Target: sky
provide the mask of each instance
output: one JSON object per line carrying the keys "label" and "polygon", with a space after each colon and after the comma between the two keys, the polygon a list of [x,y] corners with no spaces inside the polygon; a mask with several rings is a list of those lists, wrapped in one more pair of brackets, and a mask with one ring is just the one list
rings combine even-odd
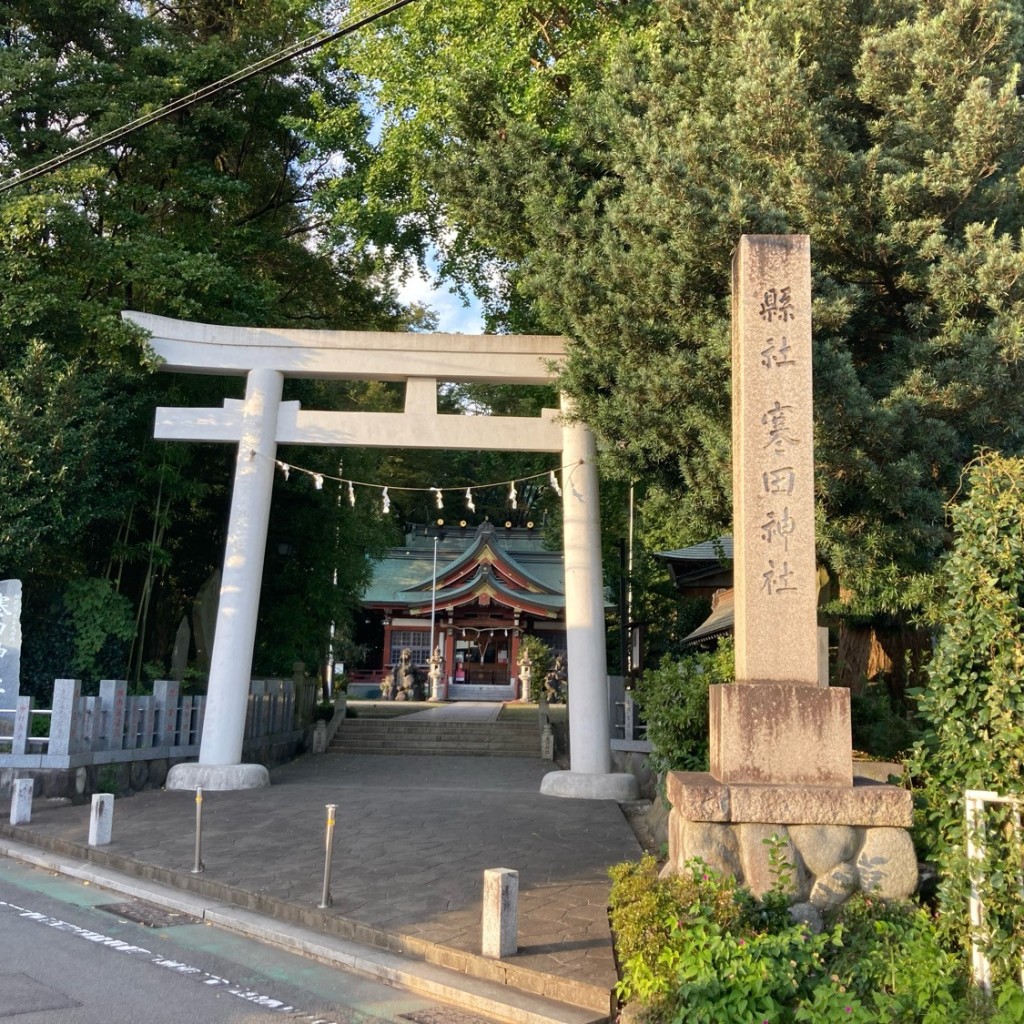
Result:
{"label": "sky", "polygon": [[427,306],[438,315],[437,331],[442,332],[476,334],[483,333],[482,314],[479,303],[475,301],[468,307],[464,306],[461,298],[456,294],[451,293],[445,283],[436,288],[432,281],[416,270],[399,289],[399,297],[404,302],[411,303],[415,302]]}

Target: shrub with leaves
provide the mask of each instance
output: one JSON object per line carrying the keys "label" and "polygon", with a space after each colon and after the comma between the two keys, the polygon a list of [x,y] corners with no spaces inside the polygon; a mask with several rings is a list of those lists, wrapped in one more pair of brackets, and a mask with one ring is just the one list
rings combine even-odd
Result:
{"label": "shrub with leaves", "polygon": [[713,684],[733,682],[734,676],[734,647],[731,638],[724,638],[714,652],[701,652],[677,661],[663,662],[658,668],[645,671],[633,696],[645,716],[647,735],[654,748],[650,759],[652,767],[659,772],[674,770],[703,771],[708,768],[708,687]]}
{"label": "shrub with leaves", "polygon": [[64,594],[64,603],[70,616],[74,631],[74,648],[72,666],[75,674],[96,682],[105,671],[120,678],[124,672],[127,660],[128,645],[135,635],[135,620],[131,603],[125,596],[116,592],[108,580],[99,578],[82,578],[70,581]]}
{"label": "shrub with leaves", "polygon": [[[824,950],[831,936],[813,936],[803,924],[783,923],[730,878],[722,878],[699,861],[690,862],[686,873],[659,879],[653,859],[648,857],[637,865],[612,868],[611,918],[622,974],[617,993],[624,999],[640,1002],[650,1023],[706,1024],[793,1019],[786,1011],[811,997],[817,982],[824,978]],[[845,1016],[844,1020],[868,1021],[866,1016]]]}
{"label": "shrub with leaves", "polygon": [[655,858],[648,854],[638,862],[625,862],[608,869],[613,883],[610,898],[610,923],[616,937],[616,950],[621,963],[632,962],[648,970],[655,970],[657,961],[674,925],[685,912],[683,908],[698,906],[709,912],[716,923],[727,928],[738,928],[743,914],[743,902],[737,895],[736,887],[714,876],[708,871],[699,871],[660,878]]}
{"label": "shrub with leaves", "polygon": [[[941,594],[933,617],[939,633],[924,687],[914,693],[928,732],[916,746],[909,766],[919,783],[917,839],[926,856],[936,861],[942,876],[939,893],[943,924],[962,949],[969,945],[968,897],[970,878],[966,854],[964,790],[987,790],[1024,797],[1024,479],[1024,460],[986,453],[972,464],[966,478],[967,499],[951,511],[955,535],[954,547],[941,569]],[[987,945],[1000,975],[1013,975],[1024,950],[1024,912],[1016,879],[1021,871],[1021,840],[1006,833],[1006,811],[995,810],[988,823],[988,856],[978,872],[986,909]]]}
{"label": "shrub with leaves", "polygon": [[551,647],[544,641],[534,635],[524,635],[520,642],[520,659],[524,653],[528,653],[531,661],[531,675],[529,699],[534,702],[538,701],[543,692],[543,685],[545,677],[551,665]]}
{"label": "shrub with leaves", "polygon": [[1004,986],[994,1001],[984,1000],[968,986],[966,960],[943,949],[938,927],[929,912],[910,902],[890,902],[857,894],[839,909],[819,935],[778,911],[783,877],[762,902],[729,878],[722,878],[695,860],[682,875],[659,878],[653,857],[640,862],[612,867],[611,918],[622,977],[617,994],[635,1005],[644,1024],[833,1024],[839,1020],[864,1024],[938,1024],[978,1022],[1009,1024],[1021,1021],[1024,996],[1012,982]]}

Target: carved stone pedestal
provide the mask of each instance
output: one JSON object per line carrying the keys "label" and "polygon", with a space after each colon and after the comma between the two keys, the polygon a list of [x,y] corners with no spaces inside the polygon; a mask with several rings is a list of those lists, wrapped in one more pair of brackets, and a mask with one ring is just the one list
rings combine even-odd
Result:
{"label": "carved stone pedestal", "polygon": [[667,794],[672,805],[669,823],[669,861],[666,872],[681,872],[687,861],[698,858],[720,873],[731,875],[760,896],[776,882],[768,864],[770,847],[763,841],[775,834],[782,842],[784,859],[793,866],[791,887],[793,903],[810,903],[820,911],[839,904],[858,889],[888,898],[906,898],[915,891],[918,875],[916,855],[907,829],[913,817],[910,792],[855,775],[852,786],[824,786],[721,783],[708,773],[676,773],[668,775]]}

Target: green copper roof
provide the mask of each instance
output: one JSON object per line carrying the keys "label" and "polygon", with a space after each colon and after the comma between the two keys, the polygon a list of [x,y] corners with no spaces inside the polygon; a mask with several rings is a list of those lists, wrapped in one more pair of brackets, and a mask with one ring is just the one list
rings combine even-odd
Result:
{"label": "green copper roof", "polygon": [[[437,574],[439,578],[460,564],[470,561],[483,546],[480,542],[489,536],[492,544],[507,560],[511,566],[549,593],[530,593],[529,602],[553,608],[564,607],[564,576],[561,552],[545,550],[538,530],[506,529],[486,523],[477,529],[446,528],[444,538],[437,543]],[[421,528],[407,536],[405,545],[391,549],[383,560],[375,565],[373,578],[363,595],[363,603],[373,605],[400,605],[412,602],[419,603],[422,596],[408,591],[429,586],[434,577],[434,531]]]}

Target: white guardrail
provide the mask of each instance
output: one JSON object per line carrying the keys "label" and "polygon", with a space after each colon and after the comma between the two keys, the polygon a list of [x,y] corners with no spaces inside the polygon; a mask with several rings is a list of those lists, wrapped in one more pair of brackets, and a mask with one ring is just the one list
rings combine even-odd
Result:
{"label": "white guardrail", "polygon": [[[981,875],[975,868],[985,859],[986,834],[985,809],[987,805],[1005,805],[1012,808],[1011,821],[1015,839],[1020,839],[1022,826],[1021,807],[1024,802],[1021,798],[1005,796],[989,791],[967,790],[965,795],[966,838],[967,856],[972,865],[969,904],[971,932],[972,967],[972,982],[988,995],[992,991],[991,963],[986,950],[986,939],[985,910],[980,891]],[[1024,988],[1024,949],[1021,955],[1020,983]],[[1024,878],[1017,877],[1022,899],[1024,899]]]}

